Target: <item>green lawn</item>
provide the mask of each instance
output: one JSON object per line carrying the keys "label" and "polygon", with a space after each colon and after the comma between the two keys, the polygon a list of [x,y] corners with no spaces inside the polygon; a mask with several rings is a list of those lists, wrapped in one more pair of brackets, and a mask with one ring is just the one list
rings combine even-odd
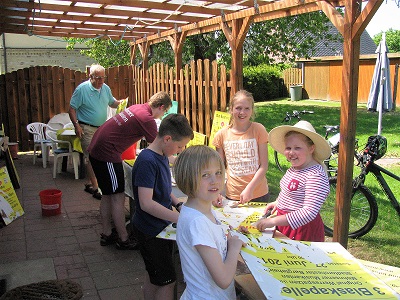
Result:
{"label": "green lawn", "polygon": [[[376,181],[372,175],[368,175],[365,184],[377,198],[379,209],[378,221],[374,228],[366,235],[358,239],[349,239],[348,250],[357,258],[400,267],[400,261],[397,256],[400,243],[400,234],[398,230],[400,223],[400,219]],[[290,99],[282,99],[284,100],[256,103],[256,121],[262,123],[268,131],[277,126],[281,125],[286,113],[295,110],[312,110],[315,114],[303,115],[302,118],[312,123],[318,133],[324,135],[325,131],[322,125],[339,125],[340,115],[340,102],[323,101],[313,100],[290,101]],[[393,157],[400,158],[400,135],[398,131],[400,120],[400,111],[384,113],[382,121],[382,133],[388,140],[388,149],[385,157]],[[366,111],[366,104],[358,106],[356,136],[359,142],[359,149],[363,148],[369,136],[377,133],[378,121],[378,114]],[[269,147],[269,169],[267,175],[271,194],[274,199],[279,192],[279,184],[282,174],[275,165],[272,148]],[[400,183],[390,178],[386,178],[393,192],[400,201]],[[386,168],[395,174],[400,175],[400,164],[396,164]]]}

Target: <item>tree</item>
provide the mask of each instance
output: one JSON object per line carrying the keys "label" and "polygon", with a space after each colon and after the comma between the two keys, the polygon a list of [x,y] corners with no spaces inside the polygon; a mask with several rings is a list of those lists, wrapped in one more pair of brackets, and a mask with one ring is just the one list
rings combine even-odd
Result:
{"label": "tree", "polygon": [[[389,52],[393,53],[400,52],[400,30],[395,30],[391,28],[385,33],[386,43],[389,50]],[[379,44],[382,38],[383,31],[380,32],[373,37],[373,40],[377,46]]]}
{"label": "tree", "polygon": [[[244,65],[254,66],[260,64],[289,63],[300,57],[308,58],[313,52],[318,41],[322,40],[327,43],[331,41],[341,39],[340,34],[333,34],[329,33],[330,20],[321,12],[315,12],[252,24],[244,42]],[[192,60],[203,59],[207,58],[213,60],[217,58],[230,69],[231,63],[231,51],[225,36],[221,31],[217,31],[198,35],[188,36],[184,42],[183,53],[183,64],[188,63]],[[73,39],[68,39],[68,49],[72,49],[77,42],[85,43],[90,49],[81,51],[82,53],[91,57],[101,64],[106,67],[129,64],[130,60],[129,43],[125,41],[114,42],[109,39]],[[174,65],[174,54],[168,41],[151,45],[149,53],[149,66],[160,61],[170,65]],[[136,63],[141,64],[142,58],[136,52]]]}
{"label": "tree", "polygon": [[115,42],[110,39],[104,39],[96,38],[92,39],[74,38],[64,38],[67,42],[67,49],[73,49],[77,43],[85,44],[89,48],[79,51],[83,54],[92,58],[99,64],[106,68],[122,65],[130,65],[130,46],[128,41],[122,40]]}

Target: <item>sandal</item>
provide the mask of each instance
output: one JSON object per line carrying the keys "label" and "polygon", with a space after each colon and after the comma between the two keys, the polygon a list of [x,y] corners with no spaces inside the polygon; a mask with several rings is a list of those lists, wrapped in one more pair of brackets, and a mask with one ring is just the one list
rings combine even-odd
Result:
{"label": "sandal", "polygon": [[97,189],[93,191],[93,197],[99,200],[101,200],[102,196],[102,195],[99,191],[98,189]]}
{"label": "sandal", "polygon": [[95,188],[94,190],[91,184],[85,184],[85,186],[84,191],[90,193],[90,194],[94,194],[95,190]]}

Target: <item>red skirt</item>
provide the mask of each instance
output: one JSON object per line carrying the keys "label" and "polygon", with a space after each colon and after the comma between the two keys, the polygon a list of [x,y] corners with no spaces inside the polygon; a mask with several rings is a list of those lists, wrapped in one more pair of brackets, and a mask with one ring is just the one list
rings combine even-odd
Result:
{"label": "red skirt", "polygon": [[[325,238],[323,221],[319,213],[315,219],[308,223],[296,229],[293,229],[289,226],[277,226],[277,230],[291,239],[295,240],[304,241],[320,242],[324,242]],[[277,209],[277,215],[283,215],[287,213],[287,212]]]}

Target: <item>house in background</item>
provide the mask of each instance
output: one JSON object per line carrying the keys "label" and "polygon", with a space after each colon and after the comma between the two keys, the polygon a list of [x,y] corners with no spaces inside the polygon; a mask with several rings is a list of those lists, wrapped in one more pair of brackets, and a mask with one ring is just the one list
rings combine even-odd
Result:
{"label": "house in background", "polygon": [[0,75],[21,69],[36,66],[57,66],[67,68],[74,70],[86,71],[86,67],[91,65],[96,62],[93,59],[81,54],[79,50],[87,48],[85,45],[77,44],[74,50],[66,50],[66,42],[59,38],[36,36],[3,33],[0,37]]}
{"label": "house in background", "polygon": [[[317,43],[313,54],[311,51],[307,54],[311,57],[315,59],[323,57],[332,56],[343,56],[343,42],[342,38],[337,41],[331,41],[327,42],[323,40],[319,40]],[[374,54],[377,47],[373,40],[366,30],[361,34],[360,41],[360,55]],[[340,35],[336,27],[335,28],[331,22],[327,35]]]}
{"label": "house in background", "polygon": [[[302,99],[318,99],[336,101],[341,101],[342,77],[343,53],[343,41],[325,43],[321,41],[309,59],[303,58],[297,60],[298,66],[301,70],[302,74]],[[370,36],[365,30],[360,37],[360,54],[358,84],[358,103],[367,103],[377,56],[375,52],[377,47]],[[400,53],[389,53],[390,66],[392,91],[400,90],[400,82],[395,80],[397,73],[396,65],[400,63]],[[337,29],[332,25],[330,33],[337,33]],[[393,94],[393,100],[397,96]],[[397,88],[394,87],[397,82]]]}

